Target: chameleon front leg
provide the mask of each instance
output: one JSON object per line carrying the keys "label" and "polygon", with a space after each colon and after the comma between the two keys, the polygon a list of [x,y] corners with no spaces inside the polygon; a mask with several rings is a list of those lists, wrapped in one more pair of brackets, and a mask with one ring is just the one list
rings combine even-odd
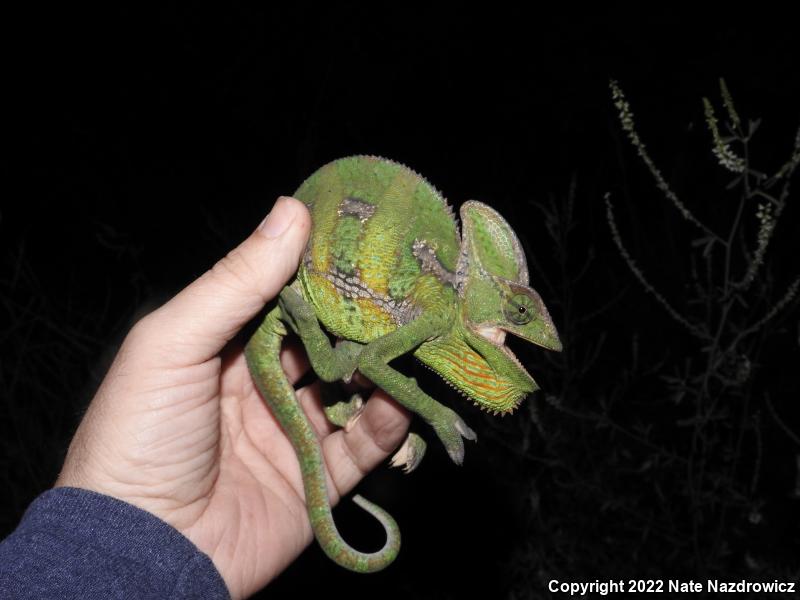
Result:
{"label": "chameleon front leg", "polygon": [[354,496],[353,501],[378,520],[384,528],[387,538],[382,549],[374,553],[362,553],[349,546],[340,535],[333,520],[326,482],[324,460],[319,442],[306,416],[297,401],[293,389],[282,368],[279,357],[281,342],[287,331],[280,319],[281,309],[277,306],[271,310],[245,347],[245,357],[256,386],[293,445],[300,464],[308,515],[315,535],[325,553],[333,560],[344,567],[357,572],[373,572],[385,568],[396,558],[400,545],[400,533],[396,522],[386,511],[359,496]]}
{"label": "chameleon front leg", "polygon": [[404,406],[421,417],[430,424],[444,445],[452,460],[459,465],[463,462],[464,452],[463,438],[476,441],[477,436],[453,410],[441,404],[421,390],[414,379],[403,375],[387,364],[397,357],[412,351],[423,342],[436,335],[446,328],[444,320],[434,313],[428,312],[394,331],[367,344],[360,354],[358,365],[360,371]]}
{"label": "chameleon front leg", "polygon": [[[439,403],[420,389],[413,378],[406,377],[388,365],[389,361],[414,349],[421,343],[445,328],[444,320],[434,312],[427,313],[394,331],[363,346],[354,342],[345,342],[333,348],[327,336],[321,328],[313,307],[304,300],[296,290],[286,286],[281,293],[279,299],[284,319],[300,337],[307,352],[314,371],[326,382],[351,376],[356,367],[379,387],[388,393],[404,406],[424,419],[432,426],[454,462],[462,464],[464,452],[462,436],[473,441],[477,436],[455,412]],[[418,466],[425,451],[425,443],[417,434],[411,434],[393,462],[394,466],[403,466],[409,472]]]}

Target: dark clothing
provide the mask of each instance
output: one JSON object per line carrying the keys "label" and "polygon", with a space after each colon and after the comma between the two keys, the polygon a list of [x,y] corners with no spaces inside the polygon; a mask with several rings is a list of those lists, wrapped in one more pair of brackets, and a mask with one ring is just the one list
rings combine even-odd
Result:
{"label": "dark clothing", "polygon": [[73,598],[226,599],[230,597],[224,582],[209,557],[178,531],[152,514],[117,499],[90,491],[74,488],[55,488],[40,495],[29,507],[16,530],[0,543],[0,599],[27,598],[68,600]]}

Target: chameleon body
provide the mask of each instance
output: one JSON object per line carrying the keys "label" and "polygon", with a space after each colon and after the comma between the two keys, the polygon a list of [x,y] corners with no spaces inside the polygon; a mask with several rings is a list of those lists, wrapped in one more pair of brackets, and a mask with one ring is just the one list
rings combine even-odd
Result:
{"label": "chameleon body", "polygon": [[[373,156],[354,156],[333,161],[312,174],[294,193],[312,212],[312,232],[297,276],[283,291],[244,350],[253,380],[295,447],[302,473],[308,513],[315,535],[327,555],[344,567],[360,572],[380,571],[396,557],[401,540],[396,522],[386,512],[357,495],[353,500],[382,523],[388,537],[383,549],[371,554],[356,551],[345,542],[334,525],[326,485],[324,463],[319,443],[279,363],[280,345],[289,328],[300,336],[315,373],[324,381],[349,380],[356,369],[431,425],[455,463],[463,462],[464,438],[474,440],[476,436],[455,412],[428,396],[415,382],[388,365],[392,359],[410,352],[473,402],[493,413],[511,412],[526,395],[537,389],[537,384],[503,342],[507,332],[554,351],[562,349],[558,336],[540,296],[528,284],[528,271],[522,247],[508,223],[492,207],[468,200],[460,210],[463,235],[445,198],[422,177],[399,163]],[[418,465],[426,448],[419,435],[411,434],[392,462],[410,471]],[[358,397],[326,409],[327,416],[338,425],[351,424],[364,407]],[[342,341],[332,346],[323,328]]]}

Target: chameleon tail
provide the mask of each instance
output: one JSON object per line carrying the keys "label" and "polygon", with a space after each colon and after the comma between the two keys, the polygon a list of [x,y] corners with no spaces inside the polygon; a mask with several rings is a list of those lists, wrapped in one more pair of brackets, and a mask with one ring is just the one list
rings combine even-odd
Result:
{"label": "chameleon tail", "polygon": [[300,464],[304,487],[308,514],[315,535],[325,553],[339,565],[357,572],[376,572],[388,566],[397,556],[400,545],[400,532],[396,521],[383,509],[359,496],[354,496],[353,501],[379,521],[385,529],[387,538],[383,548],[373,553],[362,553],[349,546],[340,535],[333,520],[327,489],[323,456],[319,442],[305,414],[296,399],[294,391],[281,366],[279,356],[281,341],[288,331],[280,320],[281,309],[277,306],[271,310],[245,347],[245,356],[250,370],[254,375],[254,383],[293,444]]}

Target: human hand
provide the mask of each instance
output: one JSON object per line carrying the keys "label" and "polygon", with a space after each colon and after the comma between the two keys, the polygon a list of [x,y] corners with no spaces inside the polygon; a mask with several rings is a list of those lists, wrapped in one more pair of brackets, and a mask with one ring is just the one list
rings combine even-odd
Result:
{"label": "human hand", "polygon": [[[261,227],[211,269],[161,307],[139,321],[128,334],[76,432],[56,485],[84,488],[118,498],[154,514],[183,533],[214,562],[234,599],[250,595],[270,581],[309,544],[313,536],[305,509],[303,487],[295,451],[252,384],[240,345],[229,343],[239,330],[275,296],[295,271],[311,228],[308,212],[299,200],[280,198]],[[336,429],[325,420],[316,384],[298,390],[297,396],[320,438],[329,475],[328,486],[333,504],[391,452],[404,437],[409,419],[406,412],[378,390],[350,432]],[[309,367],[300,347],[287,346],[281,353],[281,362],[291,382],[296,382]]]}

